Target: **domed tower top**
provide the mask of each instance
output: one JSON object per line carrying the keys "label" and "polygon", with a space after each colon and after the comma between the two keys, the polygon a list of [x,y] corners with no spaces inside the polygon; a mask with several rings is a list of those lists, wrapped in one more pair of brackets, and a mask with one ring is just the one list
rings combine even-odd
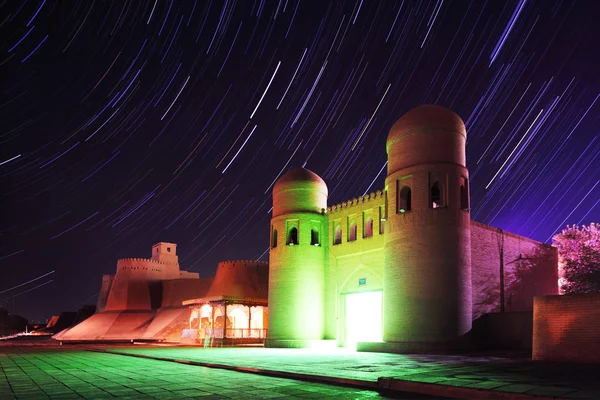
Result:
{"label": "domed tower top", "polygon": [[388,175],[400,169],[415,165],[424,164],[451,163],[466,166],[465,154],[466,132],[464,123],[460,117],[452,111],[438,105],[422,105],[411,110],[402,116],[391,128],[386,143],[386,151],[388,155]]}
{"label": "domed tower top", "polygon": [[278,179],[273,188],[273,217],[287,213],[300,212],[310,212],[321,213],[327,206],[327,201],[328,191],[327,186],[323,179],[313,172],[304,168],[295,168],[288,172]]}

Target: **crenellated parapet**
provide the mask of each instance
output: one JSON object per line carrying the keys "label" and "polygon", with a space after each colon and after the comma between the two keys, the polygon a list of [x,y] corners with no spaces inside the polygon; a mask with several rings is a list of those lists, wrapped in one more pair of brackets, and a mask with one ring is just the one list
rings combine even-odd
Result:
{"label": "crenellated parapet", "polygon": [[148,279],[152,280],[161,279],[174,279],[179,277],[179,264],[144,258],[125,258],[117,260],[117,276],[127,277],[130,279]]}
{"label": "crenellated parapet", "polygon": [[167,265],[175,264],[176,263],[171,263],[145,258],[123,258],[118,260],[118,264],[120,262],[144,262],[160,264]]}
{"label": "crenellated parapet", "polygon": [[340,212],[346,209],[362,205],[369,203],[373,203],[374,205],[378,205],[385,201],[385,192],[382,190],[378,190],[370,193],[360,197],[351,199],[335,205],[330,206],[326,209],[328,214],[333,213]]}
{"label": "crenellated parapet", "polygon": [[259,266],[268,267],[269,263],[268,262],[253,260],[228,260],[226,261],[222,261],[218,263],[219,268],[222,264],[223,266],[230,265],[232,266],[242,264]]}

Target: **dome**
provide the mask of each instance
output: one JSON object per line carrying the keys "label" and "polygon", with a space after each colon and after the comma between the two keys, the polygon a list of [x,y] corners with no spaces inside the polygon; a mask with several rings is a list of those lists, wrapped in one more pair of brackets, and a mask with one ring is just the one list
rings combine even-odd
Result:
{"label": "dome", "polygon": [[285,214],[301,212],[322,213],[327,207],[328,188],[323,179],[313,172],[304,168],[296,168],[286,173],[278,179],[273,189],[273,217]]}
{"label": "dome", "polygon": [[278,179],[273,189],[273,193],[277,193],[283,191],[291,189],[314,189],[326,195],[328,194],[327,186],[323,179],[313,172],[304,168],[295,168],[285,174]]}
{"label": "dome", "polygon": [[407,168],[421,165],[444,164],[450,164],[466,166],[466,133],[465,126],[461,118],[452,111],[437,105],[423,105],[409,111],[400,118],[391,128],[387,139],[386,150],[388,157],[388,175]]}
{"label": "dome", "polygon": [[440,132],[458,133],[466,138],[466,131],[464,123],[460,117],[452,111],[441,106],[432,104],[430,105],[421,105],[409,111],[400,118],[391,128],[386,143],[386,148],[388,151],[391,144],[408,133],[415,133],[421,131],[430,131],[434,130]]}

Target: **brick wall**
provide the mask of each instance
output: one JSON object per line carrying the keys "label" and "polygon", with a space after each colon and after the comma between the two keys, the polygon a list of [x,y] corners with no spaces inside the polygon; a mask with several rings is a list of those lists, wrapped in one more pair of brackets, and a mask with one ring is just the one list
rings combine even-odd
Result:
{"label": "brick wall", "polygon": [[[327,250],[326,257],[324,311],[324,339],[337,339],[339,344],[345,344],[345,306],[344,297],[346,293],[365,291],[382,290],[383,268],[383,245],[385,222],[381,220],[385,215],[385,196],[383,191],[376,191],[365,196],[346,201],[328,208],[327,221],[328,240],[325,244]],[[348,229],[351,222],[357,223],[357,233],[355,241],[348,241]],[[340,244],[333,245],[335,229],[338,224],[342,229],[342,240]],[[373,220],[372,237],[365,237],[365,223],[369,218]],[[363,284],[359,285],[359,279],[365,279]]]}
{"label": "brick wall", "polygon": [[214,278],[210,277],[211,278],[187,279],[182,279],[166,280],[161,282],[162,286],[162,298],[161,307],[181,307],[183,301],[193,299],[205,297]]}
{"label": "brick wall", "polygon": [[[276,340],[323,340],[323,300],[325,292],[324,284],[325,254],[327,247],[311,245],[311,229],[320,224],[322,234],[326,232],[323,228],[326,224],[324,215],[312,213],[290,213],[273,218],[270,223],[283,240],[278,240],[278,246],[270,249],[268,303],[269,313],[269,338]],[[288,246],[285,239],[290,226],[297,229],[298,239],[298,244]],[[323,240],[328,240],[325,233]]]}
{"label": "brick wall", "polygon": [[587,294],[537,297],[534,299],[533,348],[532,358],[535,360],[586,362],[600,363],[600,293]]}
{"label": "brick wall", "polygon": [[501,253],[503,256],[505,289],[504,289],[505,311],[531,311],[533,307],[533,297],[537,296],[558,294],[558,258],[557,249],[539,242],[508,232],[473,221],[471,221],[471,251],[473,310],[473,320],[485,314],[500,311],[500,275]]}
{"label": "brick wall", "polygon": [[100,293],[97,300],[96,308],[96,312],[100,312],[104,311],[112,285],[114,280],[114,276],[109,274],[102,275],[102,281]]}

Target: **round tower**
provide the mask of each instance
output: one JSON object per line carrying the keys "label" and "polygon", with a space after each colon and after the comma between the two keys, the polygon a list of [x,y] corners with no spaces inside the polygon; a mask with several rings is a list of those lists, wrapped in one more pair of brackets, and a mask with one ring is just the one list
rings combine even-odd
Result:
{"label": "round tower", "polygon": [[230,296],[242,298],[263,299],[268,299],[268,274],[269,264],[266,262],[243,260],[225,261],[219,263],[211,285],[205,297],[224,296]]}
{"label": "round tower", "polygon": [[384,326],[383,339],[387,342],[453,342],[470,330],[472,321],[470,220],[468,174],[465,157],[466,132],[464,124],[460,117],[448,109],[435,105],[423,105],[408,112],[393,125],[387,138],[388,172],[385,184],[387,196],[387,220],[384,247]]}
{"label": "round tower", "polygon": [[303,168],[296,168],[282,176],[276,183],[273,189],[273,211],[271,221],[269,275],[269,322],[267,347],[291,346],[281,341],[298,341],[292,346],[303,346],[303,341],[323,339],[323,327],[324,269],[327,226],[324,214],[327,204],[328,191],[325,182],[313,172]]}

